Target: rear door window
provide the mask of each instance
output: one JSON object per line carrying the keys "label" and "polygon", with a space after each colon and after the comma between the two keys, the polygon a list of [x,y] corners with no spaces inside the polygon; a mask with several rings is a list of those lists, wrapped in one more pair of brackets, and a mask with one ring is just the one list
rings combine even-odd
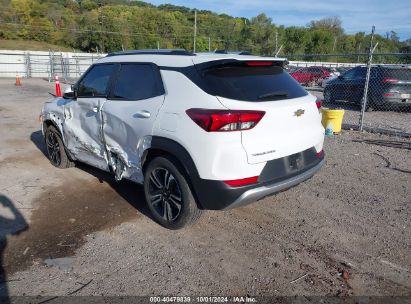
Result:
{"label": "rear door window", "polygon": [[354,77],[358,69],[359,68],[354,68],[350,70],[349,70],[342,75],[343,76],[345,80],[350,80],[354,79]]}
{"label": "rear door window", "polygon": [[230,65],[222,65],[209,68],[202,73],[206,91],[212,95],[238,100],[255,102],[288,99],[302,97],[308,94],[281,66],[248,66],[243,63],[235,63]]}
{"label": "rear door window", "polygon": [[388,68],[384,69],[384,77],[389,78],[397,79],[402,80],[411,81],[411,68]]}
{"label": "rear door window", "polygon": [[114,70],[115,64],[100,64],[92,67],[87,73],[80,81],[77,86],[77,97],[106,97],[108,90],[108,86],[110,78]]}
{"label": "rear door window", "polygon": [[120,69],[111,94],[110,99],[137,100],[147,99],[165,94],[160,74],[158,69],[155,65],[149,64],[140,64],[126,63],[121,65]]}

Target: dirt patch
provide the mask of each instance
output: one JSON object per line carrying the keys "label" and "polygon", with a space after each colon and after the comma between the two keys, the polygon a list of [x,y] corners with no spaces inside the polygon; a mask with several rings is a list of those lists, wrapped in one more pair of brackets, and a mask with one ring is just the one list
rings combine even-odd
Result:
{"label": "dirt patch", "polygon": [[28,165],[36,166],[36,162],[40,161],[44,159],[44,155],[36,152],[36,153],[17,154],[13,156],[5,157],[4,159],[0,160],[0,167],[2,167],[11,166],[16,167],[17,164],[21,164]]}
{"label": "dirt patch", "polygon": [[136,185],[128,182],[118,183],[113,190],[110,184],[90,181],[74,180],[63,185],[49,189],[40,195],[35,202],[37,208],[33,211],[28,229],[19,235],[10,238],[4,254],[4,268],[8,274],[23,270],[35,263],[40,263],[47,258],[57,258],[70,256],[74,254],[76,249],[84,244],[86,235],[96,231],[113,227],[127,221],[135,219],[142,215],[135,209],[142,204],[143,198],[141,189]]}

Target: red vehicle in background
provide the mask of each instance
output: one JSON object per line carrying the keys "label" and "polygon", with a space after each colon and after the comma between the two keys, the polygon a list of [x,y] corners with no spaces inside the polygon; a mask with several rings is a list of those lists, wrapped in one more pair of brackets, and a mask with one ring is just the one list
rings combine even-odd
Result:
{"label": "red vehicle in background", "polygon": [[301,84],[308,86],[319,85],[324,78],[328,78],[331,74],[331,72],[328,68],[324,67],[319,67],[314,66],[310,67],[302,68],[290,74],[294,79],[295,79]]}

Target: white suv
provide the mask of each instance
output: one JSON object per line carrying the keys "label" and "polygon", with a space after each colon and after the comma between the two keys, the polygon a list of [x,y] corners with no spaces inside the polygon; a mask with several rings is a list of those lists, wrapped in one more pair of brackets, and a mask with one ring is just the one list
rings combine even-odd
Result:
{"label": "white suv", "polygon": [[309,178],[319,170],[324,162],[323,144],[324,130],[320,122],[319,103],[316,98],[308,93],[283,69],[286,59],[244,55],[222,54],[192,54],[182,50],[141,50],[110,54],[91,66],[72,88],[63,96],[45,104],[41,113],[43,131],[51,164],[61,168],[66,168],[79,161],[112,173],[117,180],[128,179],[144,185],[147,204],[155,220],[167,228],[175,229],[194,222],[205,209],[217,210],[227,209],[244,205],[293,186]]}

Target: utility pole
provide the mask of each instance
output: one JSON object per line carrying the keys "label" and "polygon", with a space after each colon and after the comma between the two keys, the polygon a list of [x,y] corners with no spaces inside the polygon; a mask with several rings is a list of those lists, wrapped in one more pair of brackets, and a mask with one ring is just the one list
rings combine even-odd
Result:
{"label": "utility pole", "polygon": [[278,46],[278,31],[276,31],[275,34],[275,51],[277,54]]}
{"label": "utility pole", "polygon": [[372,60],[373,54],[378,44],[378,42],[373,48],[373,42],[375,30],[375,26],[373,26],[372,29],[370,41],[370,47],[368,56],[367,69],[366,79],[364,87],[364,91],[362,101],[361,113],[359,123],[359,129],[361,133],[363,131],[363,127],[365,111],[367,107],[367,99],[370,76]]}
{"label": "utility pole", "polygon": [[360,54],[361,46],[361,42],[359,42],[358,49],[357,54],[358,52],[357,63],[359,63],[360,59]]}
{"label": "utility pole", "polygon": [[193,45],[193,51],[195,54],[196,50],[196,43],[197,27],[197,12],[195,9],[194,13],[195,11],[194,26],[194,30]]}
{"label": "utility pole", "polygon": [[102,1],[99,1],[99,14],[100,22],[99,20],[100,26],[100,34],[101,46],[100,44],[101,53],[104,53],[104,42],[103,25],[103,20],[102,5],[103,7]]}
{"label": "utility pole", "polygon": [[211,39],[212,38],[208,37],[208,47],[210,53],[211,51]]}
{"label": "utility pole", "polygon": [[336,47],[337,37],[335,37],[334,40],[333,48],[332,51],[334,52]]}

